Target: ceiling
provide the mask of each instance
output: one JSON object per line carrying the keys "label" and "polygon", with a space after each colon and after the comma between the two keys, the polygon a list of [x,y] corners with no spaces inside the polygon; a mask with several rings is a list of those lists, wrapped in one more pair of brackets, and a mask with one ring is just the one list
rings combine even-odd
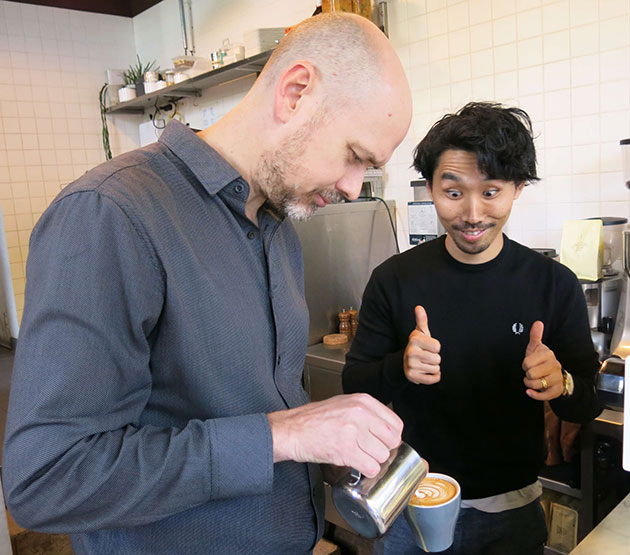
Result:
{"label": "ceiling", "polygon": [[62,8],[105,14],[132,17],[159,3],[162,0],[30,0],[26,1],[22,0],[12,0],[21,3]]}

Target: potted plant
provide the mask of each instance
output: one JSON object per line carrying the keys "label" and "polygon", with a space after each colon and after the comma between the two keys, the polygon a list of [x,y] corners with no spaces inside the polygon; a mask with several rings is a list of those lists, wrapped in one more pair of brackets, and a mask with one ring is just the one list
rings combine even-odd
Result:
{"label": "potted plant", "polygon": [[143,65],[138,54],[137,57],[137,63],[130,66],[123,74],[123,80],[126,87],[134,86],[136,91],[136,95],[140,96],[144,94],[144,74],[149,71],[159,71],[159,67],[155,67],[155,60]]}

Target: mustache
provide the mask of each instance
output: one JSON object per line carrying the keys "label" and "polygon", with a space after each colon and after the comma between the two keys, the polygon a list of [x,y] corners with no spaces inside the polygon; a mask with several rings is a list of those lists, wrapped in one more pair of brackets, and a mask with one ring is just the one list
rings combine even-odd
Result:
{"label": "mustache", "polygon": [[463,224],[452,224],[452,228],[458,231],[464,232],[469,231],[479,231],[492,228],[497,224],[491,223],[481,223],[475,224],[465,223]]}
{"label": "mustache", "polygon": [[345,199],[344,195],[338,191],[333,189],[332,190],[328,189],[328,190],[319,191],[318,193],[326,202],[334,204],[341,202]]}

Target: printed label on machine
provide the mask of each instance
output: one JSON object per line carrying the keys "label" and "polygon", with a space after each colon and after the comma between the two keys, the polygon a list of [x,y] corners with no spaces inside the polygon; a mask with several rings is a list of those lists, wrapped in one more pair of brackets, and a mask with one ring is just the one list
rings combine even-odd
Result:
{"label": "printed label on machine", "polygon": [[410,244],[415,245],[437,238],[438,234],[438,220],[434,205],[432,201],[413,201],[408,203],[409,237]]}

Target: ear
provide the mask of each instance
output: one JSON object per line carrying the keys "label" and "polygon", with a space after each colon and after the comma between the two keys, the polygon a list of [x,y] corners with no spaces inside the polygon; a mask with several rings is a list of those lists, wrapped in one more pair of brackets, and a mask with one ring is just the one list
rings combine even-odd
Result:
{"label": "ear", "polygon": [[426,190],[428,193],[431,200],[433,201],[433,196],[432,183],[428,180],[427,179]]}
{"label": "ear", "polygon": [[516,189],[515,190],[514,200],[518,199],[522,192],[524,188],[524,182],[519,182],[521,183],[515,184]]}
{"label": "ear", "polygon": [[316,78],[315,68],[309,62],[303,61],[299,61],[294,63],[282,73],[276,85],[274,101],[274,116],[284,124],[299,110],[304,101],[304,98],[311,94],[315,84]]}

